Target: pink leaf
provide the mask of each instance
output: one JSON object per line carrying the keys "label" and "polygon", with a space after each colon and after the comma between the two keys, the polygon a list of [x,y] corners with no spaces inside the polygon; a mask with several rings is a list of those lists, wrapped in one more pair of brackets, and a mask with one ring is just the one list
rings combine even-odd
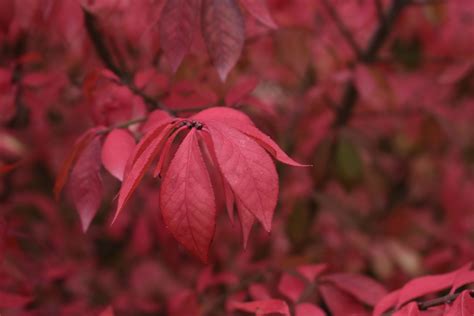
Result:
{"label": "pink leaf", "polygon": [[79,138],[74,144],[73,149],[68,157],[63,164],[55,182],[54,191],[57,200],[67,180],[72,167],[74,166],[77,160],[80,156],[84,150],[103,128],[102,127],[98,127],[87,130],[83,135],[82,134]]}
{"label": "pink leaf", "polygon": [[470,291],[469,290],[465,290],[460,294],[449,309],[447,313],[445,313],[445,316],[470,316],[474,315],[474,298],[470,295]]}
{"label": "pink leaf", "polygon": [[170,62],[173,72],[176,72],[184,57],[188,52],[193,40],[196,28],[198,24],[198,19],[200,11],[200,0],[167,0],[162,12],[160,19],[160,42],[167,60]]}
{"label": "pink leaf", "polygon": [[298,267],[297,269],[298,273],[299,273],[309,281],[307,282],[314,282],[317,277],[327,269],[327,265],[325,264],[315,264],[313,265],[303,265]]}
{"label": "pink leaf", "polygon": [[270,14],[270,13],[266,4],[265,5],[265,0],[240,0],[240,1],[245,7],[249,12],[251,14],[259,21],[268,27],[276,29],[278,27],[277,26]]}
{"label": "pink leaf", "polygon": [[174,236],[185,248],[205,262],[207,262],[210,244],[214,235],[216,220],[216,208],[212,186],[199,146],[195,129],[192,129],[180,145],[170,165],[162,184],[160,199],[160,207],[164,221],[168,228]]}
{"label": "pink leaf", "polygon": [[237,210],[239,219],[241,226],[243,238],[243,248],[246,249],[247,247],[249,236],[252,228],[255,221],[255,217],[249,209],[242,203],[240,199],[236,199]]}
{"label": "pink leaf", "polygon": [[100,206],[102,197],[102,182],[100,174],[101,161],[100,157],[101,147],[100,138],[96,136],[83,151],[72,170],[69,180],[69,187],[71,194],[72,200],[80,216],[83,230],[85,232],[88,228],[97,211]]}
{"label": "pink leaf", "polygon": [[288,298],[294,303],[298,301],[302,294],[305,289],[306,285],[299,277],[294,276],[287,273],[284,273],[281,278],[278,285],[278,289],[280,293],[284,295]]}
{"label": "pink leaf", "polygon": [[[234,129],[218,122],[210,122],[208,126],[214,145],[216,156],[222,173],[232,189],[235,195],[238,204],[251,212],[263,225],[267,232],[271,230],[272,219],[277,200],[278,190],[278,177],[273,162],[266,152],[253,140],[245,135]],[[242,207],[239,207],[239,211],[242,211]]]}
{"label": "pink leaf", "polygon": [[99,316],[114,316],[114,312],[112,307],[110,306],[108,306],[105,310],[101,312]]}
{"label": "pink leaf", "polygon": [[366,311],[362,304],[357,301],[354,297],[340,290],[336,287],[332,285],[328,284],[321,284],[319,287],[322,296],[332,315],[336,316],[359,315],[357,316],[369,315]]}
{"label": "pink leaf", "polygon": [[255,313],[255,315],[260,316],[272,314],[286,315],[288,316],[290,315],[288,306],[285,301],[274,299],[267,299],[269,300],[264,300],[249,302],[231,302],[230,307],[233,310],[238,310],[251,313]]}
{"label": "pink leaf", "polygon": [[317,306],[310,303],[302,303],[295,306],[295,316],[326,316],[326,314],[322,309]]}
{"label": "pink leaf", "polygon": [[103,144],[101,156],[104,167],[115,177],[121,181],[123,180],[126,165],[129,158],[135,146],[135,141],[133,137],[130,133],[123,129],[115,129],[110,133],[108,134]]}
{"label": "pink leaf", "polygon": [[379,301],[374,308],[374,312],[373,315],[376,316],[380,316],[384,314],[384,313],[395,305],[398,299],[401,290],[397,290],[388,294]]}
{"label": "pink leaf", "polygon": [[349,273],[339,273],[325,276],[322,280],[331,282],[335,285],[340,289],[347,292],[362,302],[372,306],[376,304],[381,298],[387,294],[386,290],[377,282],[365,276],[357,274]]}
{"label": "pink leaf", "polygon": [[225,81],[230,70],[235,66],[242,52],[245,36],[244,21],[240,9],[234,0],[203,0],[203,8],[202,31],[209,54],[217,70],[222,81]]}
{"label": "pink leaf", "polygon": [[135,148],[134,152],[129,160],[130,170],[126,171],[123,183],[120,189],[117,208],[114,218],[114,222],[129,199],[143,177],[147,169],[153,161],[153,160],[158,154],[163,144],[166,140],[170,131],[173,127],[173,124],[169,124],[164,127],[160,125],[146,135]]}
{"label": "pink leaf", "polygon": [[262,300],[271,299],[271,296],[268,290],[265,286],[265,285],[259,283],[255,283],[251,285],[250,285],[248,289],[250,296],[255,300]]}
{"label": "pink leaf", "polygon": [[246,78],[230,89],[225,98],[225,104],[228,106],[232,106],[239,102],[240,101],[246,96],[252,92],[256,87],[258,85],[259,81],[256,77],[249,77],[251,78]]}
{"label": "pink leaf", "polygon": [[412,302],[405,306],[401,309],[392,314],[394,316],[417,316],[421,315],[421,313],[416,302]]}
{"label": "pink leaf", "polygon": [[234,127],[241,125],[254,125],[250,118],[242,112],[231,108],[221,107],[214,107],[201,111],[192,117],[197,120],[216,121],[223,123],[228,124]]}

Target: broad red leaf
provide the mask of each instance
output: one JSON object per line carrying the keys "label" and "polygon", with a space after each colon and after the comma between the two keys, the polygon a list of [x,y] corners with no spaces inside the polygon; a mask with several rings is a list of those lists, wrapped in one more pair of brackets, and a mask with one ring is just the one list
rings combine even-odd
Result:
{"label": "broad red leaf", "polygon": [[79,157],[83,151],[103,128],[99,127],[87,130],[76,142],[73,147],[73,149],[68,157],[63,164],[55,182],[54,191],[57,200],[68,178],[69,173]]}
{"label": "broad red leaf", "polygon": [[102,198],[102,182],[100,174],[101,160],[100,154],[101,152],[101,148],[100,137],[95,137],[83,151],[73,168],[70,175],[68,184],[72,200],[80,216],[83,230],[85,232],[88,228],[97,211],[100,206]]}
{"label": "broad red leaf", "polygon": [[207,124],[213,141],[217,159],[222,173],[232,189],[238,201],[238,205],[242,205],[254,215],[262,224],[267,231],[271,230],[272,219],[277,200],[278,190],[278,177],[272,160],[268,155],[255,141],[233,128],[214,121]]}
{"label": "broad red leaf", "polygon": [[271,299],[271,295],[267,288],[263,284],[257,283],[253,283],[255,284],[250,285],[248,289],[248,291],[250,295],[253,300],[262,300]]}
{"label": "broad red leaf", "polygon": [[372,306],[376,304],[381,298],[387,294],[387,291],[378,283],[372,279],[362,275],[350,273],[340,273],[338,274],[333,274],[325,276],[322,280],[331,282],[340,289],[347,292],[362,302]]}
{"label": "broad red leaf", "polygon": [[330,311],[332,316],[361,315],[359,316],[370,315],[366,311],[362,304],[357,301],[355,297],[348,294],[340,290],[336,287],[332,285],[328,284],[320,284],[319,289],[326,305],[327,305]]}
{"label": "broad red leaf", "polygon": [[167,0],[160,17],[160,42],[163,49],[164,53],[172,68],[173,72],[176,72],[184,57],[188,52],[193,40],[196,28],[198,24],[198,19],[200,11],[200,0]]}
{"label": "broad red leaf", "polygon": [[203,261],[207,263],[209,247],[215,231],[216,217],[216,208],[211,181],[199,147],[196,130],[192,129],[180,145],[167,171],[162,185],[160,199],[160,207],[165,224],[177,240],[187,249]]}
{"label": "broad red leaf", "polygon": [[236,198],[235,203],[236,201],[238,215],[241,226],[242,233],[243,239],[243,248],[246,249],[247,247],[249,237],[250,233],[255,221],[255,217],[252,213],[239,198]]}
{"label": "broad red leaf", "polygon": [[231,302],[230,306],[232,310],[238,310],[251,313],[255,313],[256,316],[274,314],[285,315],[290,316],[288,305],[283,300],[271,299],[267,300],[263,300],[250,302]]}
{"label": "broad red leaf", "polygon": [[251,14],[260,22],[268,27],[273,28],[277,28],[277,26],[270,14],[270,13],[266,4],[265,5],[265,0],[240,0],[240,1],[249,12]]}
{"label": "broad red leaf", "polygon": [[295,316],[326,316],[326,314],[322,309],[317,306],[310,303],[302,303],[295,306]]}
{"label": "broad red leaf", "polygon": [[135,146],[135,140],[133,136],[127,131],[123,129],[115,129],[108,134],[105,140],[103,145],[101,155],[103,166],[114,176],[122,182],[127,162]]}
{"label": "broad red leaf", "polygon": [[198,293],[202,293],[207,289],[214,286],[219,285],[233,285],[238,284],[239,280],[235,274],[227,272],[214,273],[211,266],[207,266],[201,273],[197,281],[196,286]]}
{"label": "broad red leaf", "polygon": [[471,295],[469,290],[465,290],[458,296],[452,305],[449,309],[445,316],[470,316],[474,315],[474,299]]}
{"label": "broad red leaf", "polygon": [[302,294],[305,289],[306,285],[304,281],[300,278],[289,274],[285,272],[280,279],[278,286],[279,292],[284,295],[288,298],[294,303],[298,301]]}
{"label": "broad red leaf", "polygon": [[245,35],[244,21],[240,9],[235,0],[203,0],[202,31],[209,54],[219,74],[221,80],[225,81],[230,70],[235,66],[241,54],[244,45]]}
{"label": "broad red leaf", "polygon": [[29,303],[32,299],[31,297],[15,294],[0,291],[0,307],[5,308],[17,308],[22,307]]}
{"label": "broad red leaf", "polygon": [[202,111],[193,116],[194,120],[213,121],[217,121],[223,123],[228,124],[234,127],[241,125],[254,125],[250,118],[242,112],[231,108],[225,107],[213,107]]}

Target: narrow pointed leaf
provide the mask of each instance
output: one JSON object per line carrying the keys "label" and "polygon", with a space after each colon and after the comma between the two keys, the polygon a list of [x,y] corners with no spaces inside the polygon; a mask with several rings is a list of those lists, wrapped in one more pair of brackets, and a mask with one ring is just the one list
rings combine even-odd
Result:
{"label": "narrow pointed leaf", "polygon": [[199,146],[195,129],[192,129],[180,145],[167,171],[161,188],[160,207],[165,224],[177,240],[188,250],[203,261],[207,263],[209,248],[215,231],[216,219],[216,208],[212,186]]}
{"label": "narrow pointed leaf", "polygon": [[196,28],[198,24],[198,19],[200,11],[200,0],[167,0],[162,12],[160,20],[160,42],[163,49],[164,53],[172,68],[173,72],[176,72],[183,59],[188,52],[193,40]]}
{"label": "narrow pointed leaf", "polygon": [[127,162],[135,146],[135,140],[131,134],[127,131],[123,129],[115,129],[108,134],[104,142],[102,149],[101,156],[102,162],[106,170],[110,172],[114,176],[122,182]]}
{"label": "narrow pointed leaf", "polygon": [[225,81],[230,70],[235,66],[241,54],[244,45],[245,35],[244,21],[240,9],[235,0],[203,0],[202,31],[208,51],[213,63],[217,70],[222,81]]}
{"label": "narrow pointed leaf", "polygon": [[69,180],[69,188],[71,192],[72,200],[80,216],[83,230],[85,232],[88,228],[97,211],[100,206],[102,198],[102,182],[100,174],[101,161],[100,157],[101,149],[100,138],[96,136],[83,151],[72,170]]}
{"label": "narrow pointed leaf", "polygon": [[255,221],[255,217],[247,207],[238,199],[234,200],[236,201],[238,215],[241,226],[242,233],[243,239],[243,248],[246,249],[247,247],[249,236]]}
{"label": "narrow pointed leaf", "polygon": [[267,231],[271,230],[272,219],[277,200],[278,190],[278,177],[273,162],[267,153],[254,140],[235,129],[219,123],[214,122],[208,126],[213,141],[217,159],[222,173],[234,192],[236,199],[252,213],[262,224]]}

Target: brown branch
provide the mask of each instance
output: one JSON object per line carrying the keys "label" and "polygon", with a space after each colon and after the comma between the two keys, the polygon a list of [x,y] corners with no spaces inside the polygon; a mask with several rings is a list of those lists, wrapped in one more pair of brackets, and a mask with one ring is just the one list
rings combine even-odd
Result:
{"label": "brown branch", "polygon": [[362,51],[359,46],[356,42],[353,35],[341,19],[335,8],[333,7],[329,1],[330,0],[322,0],[322,2],[325,8],[336,25],[340,32],[343,36],[354,52],[359,59],[362,55]]}
{"label": "brown branch", "polygon": [[[385,17],[373,34],[365,51],[359,56],[359,61],[366,64],[370,64],[375,62],[379,51],[390,33],[390,31],[406,5],[409,3],[409,0],[393,0],[391,5]],[[340,127],[346,125],[350,119],[352,115],[358,98],[358,94],[354,80],[350,80],[347,84],[342,97],[340,106],[333,125],[335,127]]]}
{"label": "brown branch", "polygon": [[[432,307],[444,304],[450,303],[456,299],[461,293],[461,292],[458,293],[450,294],[437,298],[423,302],[418,303],[418,306],[420,310],[425,310],[431,307]],[[474,289],[469,292],[471,296],[472,295],[474,294]]]}
{"label": "brown branch", "polygon": [[105,44],[104,37],[98,27],[96,19],[93,14],[84,9],[83,10],[85,27],[97,54],[106,67],[116,75],[120,79],[120,83],[128,87],[130,91],[141,98],[148,107],[149,110],[160,109],[169,112],[170,114],[174,114],[174,112],[144,92],[135,85],[131,79],[131,75],[114,63],[113,56]]}

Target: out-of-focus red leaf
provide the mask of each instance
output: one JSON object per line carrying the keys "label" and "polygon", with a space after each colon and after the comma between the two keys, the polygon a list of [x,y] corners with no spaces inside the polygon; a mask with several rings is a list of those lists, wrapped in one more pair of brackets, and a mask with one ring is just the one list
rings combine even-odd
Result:
{"label": "out-of-focus red leaf", "polygon": [[445,314],[445,316],[470,316],[474,315],[474,298],[470,295],[471,291],[469,290],[465,290],[458,296],[452,305],[449,309]]}
{"label": "out-of-focus red leaf", "polygon": [[299,266],[297,269],[298,273],[300,274],[308,280],[308,282],[314,282],[317,277],[327,269],[327,264],[322,263],[324,264],[305,265]]}
{"label": "out-of-focus red leaf", "polygon": [[101,160],[101,148],[100,137],[95,137],[82,152],[72,170],[70,175],[68,184],[71,194],[72,200],[80,216],[83,230],[85,232],[88,228],[97,211],[100,206],[102,198],[102,182],[100,174]]}
{"label": "out-of-focus red leaf", "polygon": [[278,177],[272,160],[268,155],[255,141],[231,127],[215,121],[207,125],[213,141],[217,159],[222,173],[232,189],[238,202],[252,213],[262,224],[267,231],[271,231],[271,226],[273,214],[276,204],[278,192]]}
{"label": "out-of-focus red leaf", "polygon": [[103,166],[114,176],[122,182],[127,162],[135,146],[135,142],[134,138],[128,131],[121,129],[115,129],[108,134],[105,140],[103,145],[101,155]]}
{"label": "out-of-focus red leaf", "polygon": [[271,299],[267,299],[269,300],[264,300],[248,302],[231,302],[229,307],[233,310],[237,310],[251,313],[255,313],[256,316],[260,316],[272,314],[276,314],[290,316],[288,305],[283,300]]}
{"label": "out-of-focus red leaf", "polygon": [[241,54],[245,38],[245,34],[244,21],[240,9],[235,0],[203,0],[202,31],[209,54],[217,70],[222,81],[225,81],[229,72],[236,64]]}
{"label": "out-of-focus red leaf", "polygon": [[240,101],[246,96],[252,92],[257,86],[259,82],[258,78],[254,77],[250,77],[244,79],[239,82],[229,90],[225,98],[225,104],[228,106],[232,106]]}
{"label": "out-of-focus red leaf", "polygon": [[305,289],[306,285],[304,281],[300,278],[289,274],[285,272],[280,279],[278,286],[279,292],[284,295],[288,298],[294,303],[298,301],[302,294]]}
{"label": "out-of-focus red leaf", "polygon": [[355,297],[350,295],[334,286],[330,284],[320,284],[319,289],[326,305],[327,305],[333,316],[359,315],[362,316],[369,315],[369,314],[361,303],[357,301]]}
{"label": "out-of-focus red leaf", "polygon": [[238,280],[237,276],[231,273],[224,272],[215,274],[212,270],[212,266],[207,266],[200,274],[196,286],[198,293],[202,293],[207,289],[214,286],[219,285],[233,285],[237,284],[239,280]]}
{"label": "out-of-focus red leaf", "polygon": [[199,304],[195,293],[194,293],[189,290],[184,290],[186,291],[181,291],[170,299],[169,300],[167,305],[168,315],[179,316],[183,316],[198,315],[200,314],[199,310],[200,310]]}
{"label": "out-of-focus red leaf", "polygon": [[99,316],[113,316],[115,315],[113,310],[112,306],[108,306],[105,310],[101,312]]}
{"label": "out-of-focus red leaf", "polygon": [[326,314],[322,309],[317,306],[310,303],[302,303],[295,306],[295,316],[326,316]]}
{"label": "out-of-focus red leaf", "polygon": [[267,288],[263,284],[259,283],[254,283],[249,286],[248,291],[250,295],[253,300],[264,300],[271,299],[271,296]]}
{"label": "out-of-focus red leaf", "polygon": [[362,302],[367,304],[373,306],[384,296],[387,294],[387,291],[377,282],[365,276],[357,274],[349,273],[340,273],[336,274],[327,275],[321,279],[332,283],[340,289],[347,292]]}
{"label": "out-of-focus red leaf", "polygon": [[173,72],[176,72],[183,59],[188,52],[193,40],[198,24],[200,10],[200,0],[167,0],[160,17],[160,42],[163,49],[164,53],[172,68]]}
{"label": "out-of-focus red leaf", "polygon": [[251,14],[259,21],[263,24],[271,28],[277,28],[277,26],[269,12],[267,5],[265,4],[265,0],[240,0],[240,1],[249,12]]}
{"label": "out-of-focus red leaf", "polygon": [[467,61],[463,62],[457,64],[451,65],[444,71],[438,79],[440,83],[446,84],[450,84],[454,83],[466,75],[474,67],[474,63],[471,59]]}
{"label": "out-of-focus red leaf", "polygon": [[216,207],[212,185],[199,147],[196,130],[192,129],[180,145],[167,171],[161,188],[160,207],[165,224],[177,240],[188,250],[203,261],[207,263],[209,247],[215,232],[216,216]]}
{"label": "out-of-focus red leaf", "polygon": [[390,293],[385,296],[378,302],[374,308],[374,312],[373,315],[375,316],[379,316],[390,309],[391,308],[396,305],[398,298],[400,294],[400,290],[397,290]]}
{"label": "out-of-focus red leaf", "polygon": [[15,294],[0,291],[0,307],[5,308],[17,308],[25,306],[27,304],[32,301],[32,297]]}
{"label": "out-of-focus red leaf", "polygon": [[87,130],[76,142],[70,154],[63,164],[57,177],[55,182],[54,191],[57,200],[67,180],[70,171],[86,147],[93,141],[96,136],[103,128],[98,127]]}

